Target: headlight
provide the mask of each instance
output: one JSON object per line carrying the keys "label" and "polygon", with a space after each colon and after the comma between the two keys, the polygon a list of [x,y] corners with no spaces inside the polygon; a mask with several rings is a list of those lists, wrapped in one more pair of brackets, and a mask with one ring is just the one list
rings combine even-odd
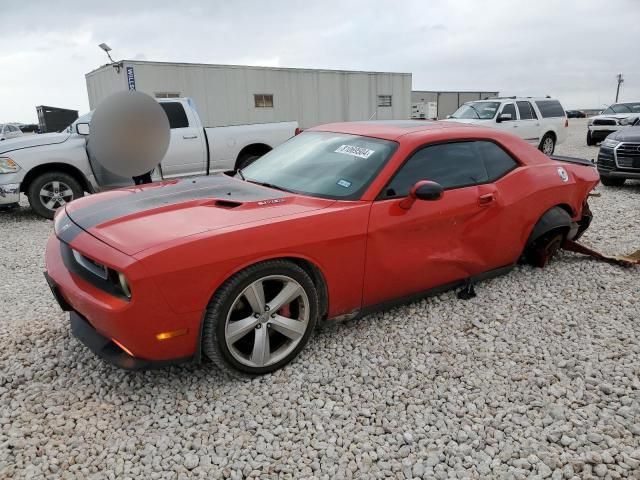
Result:
{"label": "headlight", "polygon": [[629,125],[633,123],[635,121],[636,117],[627,117],[619,120],[619,124],[622,125]]}
{"label": "headlight", "polygon": [[76,250],[71,248],[71,252],[75,260],[75,263],[92,275],[82,277],[91,283],[95,286],[114,295],[131,299],[131,288],[126,277],[123,273],[108,267],[101,263],[80,253]]}
{"label": "headlight", "polygon": [[130,299],[131,297],[131,293],[129,285],[127,280],[124,274],[119,272],[118,273],[119,284],[125,296]]}
{"label": "headlight", "polygon": [[606,138],[602,143],[601,146],[612,148],[615,148],[620,142],[616,140]]}
{"label": "headlight", "polygon": [[0,174],[9,173],[14,173],[21,169],[18,164],[8,157],[0,157]]}

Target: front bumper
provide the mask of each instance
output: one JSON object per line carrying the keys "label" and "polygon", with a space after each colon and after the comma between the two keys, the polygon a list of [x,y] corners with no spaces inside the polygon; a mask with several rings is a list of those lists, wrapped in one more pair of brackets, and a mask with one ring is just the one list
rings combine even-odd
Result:
{"label": "front bumper", "polygon": [[20,184],[18,183],[0,184],[0,205],[4,205],[18,203],[20,199]]}
{"label": "front bumper", "polygon": [[[74,248],[84,252],[91,251],[99,258],[108,259],[115,265],[134,261],[137,265],[128,267],[128,273],[136,280],[132,301],[126,301],[95,286],[67,268],[64,262],[62,242],[54,235],[50,237],[46,251],[46,271],[45,276],[54,296],[63,310],[70,312],[71,327],[73,334],[98,356],[121,368],[132,370],[155,368],[199,359],[199,343],[202,312],[176,313],[169,307],[156,287],[153,279],[145,278],[144,269],[139,263],[85,233],[80,233],[73,241]],[[185,330],[186,334],[174,338],[159,340],[157,334],[170,331]]]}

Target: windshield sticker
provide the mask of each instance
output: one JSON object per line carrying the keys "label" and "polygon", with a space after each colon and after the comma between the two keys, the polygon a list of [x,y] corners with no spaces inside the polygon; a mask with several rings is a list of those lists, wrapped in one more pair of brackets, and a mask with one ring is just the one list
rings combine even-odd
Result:
{"label": "windshield sticker", "polygon": [[359,147],[348,145],[343,145],[336,149],[334,153],[340,153],[354,156],[366,159],[370,157],[375,151],[363,147]]}
{"label": "windshield sticker", "polygon": [[340,187],[349,188],[352,184],[353,183],[349,181],[344,179],[341,179],[337,181],[337,185],[342,186]]}

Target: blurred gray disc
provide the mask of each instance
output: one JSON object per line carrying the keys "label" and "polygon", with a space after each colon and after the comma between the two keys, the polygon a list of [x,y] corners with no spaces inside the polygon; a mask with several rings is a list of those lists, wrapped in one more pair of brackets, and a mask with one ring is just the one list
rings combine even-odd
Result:
{"label": "blurred gray disc", "polygon": [[160,104],[151,97],[143,93],[135,91],[124,91],[113,94],[102,101],[94,111],[90,124],[90,134],[91,152],[97,162],[114,174],[129,177],[141,175],[151,171],[161,162],[168,148],[170,139],[170,131],[168,119]]}

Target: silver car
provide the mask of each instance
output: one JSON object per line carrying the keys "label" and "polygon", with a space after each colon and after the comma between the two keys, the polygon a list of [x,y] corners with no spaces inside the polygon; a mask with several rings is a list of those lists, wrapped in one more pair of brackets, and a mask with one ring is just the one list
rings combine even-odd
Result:
{"label": "silver car", "polygon": [[13,138],[23,135],[22,131],[16,126],[8,124],[0,124],[0,141],[2,141]]}

